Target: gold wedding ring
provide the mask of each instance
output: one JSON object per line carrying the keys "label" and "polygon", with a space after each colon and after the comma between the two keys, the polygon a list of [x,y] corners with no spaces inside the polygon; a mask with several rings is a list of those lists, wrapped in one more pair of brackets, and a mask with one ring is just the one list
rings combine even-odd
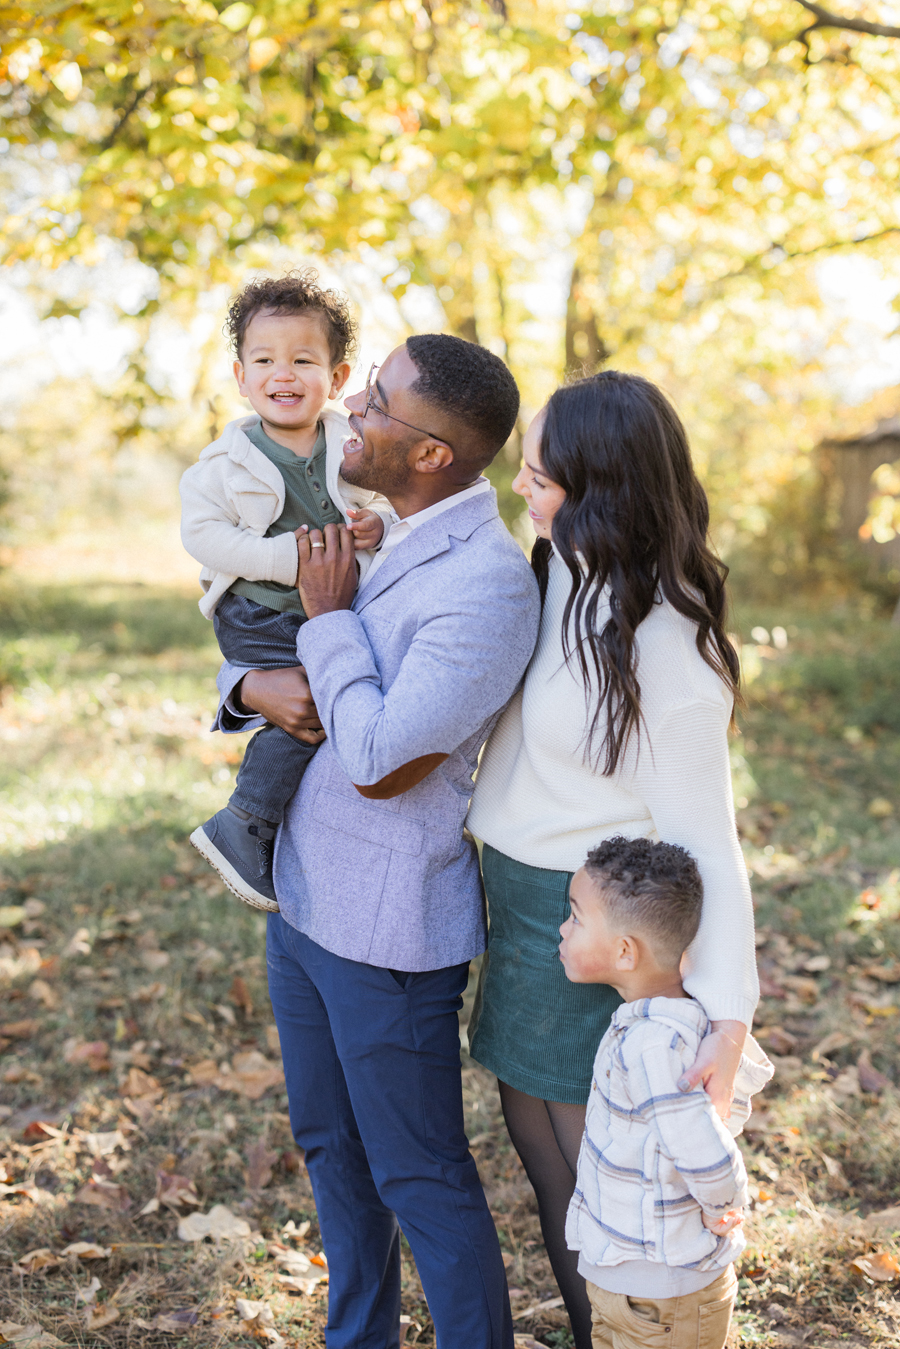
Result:
{"label": "gold wedding ring", "polygon": [[311,548],[325,548],[325,543],[317,541],[313,541],[311,544]]}

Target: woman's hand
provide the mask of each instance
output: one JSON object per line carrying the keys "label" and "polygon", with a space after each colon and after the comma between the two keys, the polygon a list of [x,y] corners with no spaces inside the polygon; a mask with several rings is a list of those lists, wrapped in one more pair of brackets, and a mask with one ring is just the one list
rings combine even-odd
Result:
{"label": "woman's hand", "polygon": [[687,1092],[702,1084],[720,1117],[726,1121],[730,1116],[734,1085],[748,1028],[742,1023],[735,1021],[712,1021],[710,1034],[704,1037],[695,1061],[678,1082],[679,1091]]}
{"label": "woman's hand", "polygon": [[233,697],[237,695],[235,705],[247,712],[256,712],[285,731],[294,738],[308,744],[319,744],[325,737],[302,665],[268,670],[250,670],[234,691]]}

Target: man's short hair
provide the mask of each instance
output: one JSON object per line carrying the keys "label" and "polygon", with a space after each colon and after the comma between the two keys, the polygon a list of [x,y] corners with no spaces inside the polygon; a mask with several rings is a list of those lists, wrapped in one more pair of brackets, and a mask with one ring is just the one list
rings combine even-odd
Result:
{"label": "man's short hair", "polygon": [[463,443],[457,447],[465,463],[479,470],[489,464],[508,439],[516,423],[520,401],[519,391],[513,376],[503,361],[485,347],[448,334],[423,334],[409,337],[406,342],[407,350],[419,373],[410,391],[437,408],[471,434],[463,437]]}
{"label": "man's short hair", "polygon": [[233,299],[230,305],[224,331],[229,336],[235,356],[240,360],[245,332],[252,318],[262,312],[279,315],[314,314],[321,316],[325,329],[333,368],[348,359],[355,349],[357,338],[357,326],[351,315],[346,299],[337,291],[319,287],[318,274],[313,267],[289,272],[278,278],[258,278],[248,283]]}
{"label": "man's short hair", "polygon": [[589,852],[585,866],[589,876],[601,892],[611,921],[645,938],[659,957],[675,965],[697,934],[701,915],[703,887],[696,861],[685,849],[669,843],[615,836]]}

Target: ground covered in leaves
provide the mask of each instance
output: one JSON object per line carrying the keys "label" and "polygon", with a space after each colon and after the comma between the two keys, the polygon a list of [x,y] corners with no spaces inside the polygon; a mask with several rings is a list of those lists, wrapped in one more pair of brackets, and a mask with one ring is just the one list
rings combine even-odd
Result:
{"label": "ground covered in leaves", "polygon": [[[321,1345],[328,1285],[309,1184],[290,1135],[277,1040],[264,986],[263,920],[230,898],[185,842],[188,831],[226,799],[241,746],[207,733],[217,652],[190,595],[147,587],[31,589],[13,577],[0,596],[0,869],[0,1343],[129,1346],[283,1344],[305,1349]],[[896,1232],[900,1231],[900,1098],[896,1089],[900,994],[900,636],[884,622],[843,613],[778,615],[749,609],[739,615],[749,702],[733,752],[739,816],[758,909],[763,995],[756,1031],[778,1066],[743,1141],[754,1193],[734,1340],[755,1347],[896,1345],[900,1337]],[[463,1055],[469,1136],[502,1238],[518,1331],[559,1349],[571,1343],[541,1243],[533,1198],[501,1124],[494,1080]],[[433,1345],[434,1335],[411,1259],[403,1268],[407,1344]]]}

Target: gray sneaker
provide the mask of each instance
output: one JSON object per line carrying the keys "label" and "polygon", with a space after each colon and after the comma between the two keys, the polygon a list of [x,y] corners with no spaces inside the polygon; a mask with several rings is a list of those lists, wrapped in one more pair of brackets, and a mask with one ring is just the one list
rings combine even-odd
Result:
{"label": "gray sneaker", "polygon": [[251,907],[270,912],[279,912],[274,888],[272,869],[273,845],[276,829],[266,821],[229,805],[219,811],[190,835],[190,842],[209,863],[232,892]]}

